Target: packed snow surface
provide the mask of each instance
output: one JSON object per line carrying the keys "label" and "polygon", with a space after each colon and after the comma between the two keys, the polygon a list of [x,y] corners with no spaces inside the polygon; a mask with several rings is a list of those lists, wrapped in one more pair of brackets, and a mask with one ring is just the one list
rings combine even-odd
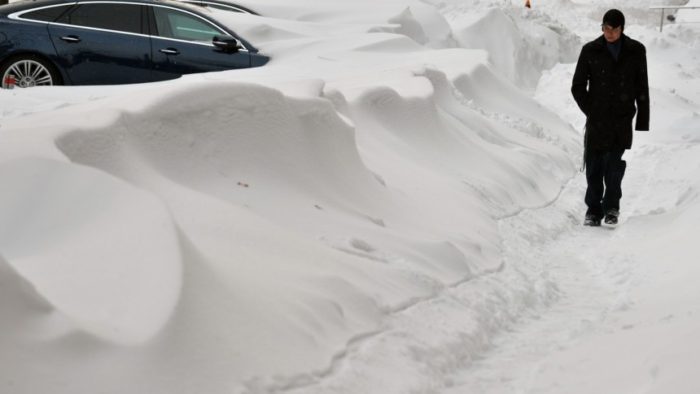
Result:
{"label": "packed snow surface", "polygon": [[[659,33],[660,11],[648,9],[652,1],[533,0],[531,10],[518,0],[241,0],[263,17],[212,11],[270,56],[272,62],[261,68],[185,76],[175,81],[125,86],[51,87],[0,91],[0,392],[4,394],[381,393],[700,393],[697,369],[700,362],[700,246],[696,230],[700,215],[700,17],[696,10],[679,10]],[[621,224],[616,227],[583,228],[585,179],[581,172],[583,116],[568,92],[580,46],[599,35],[602,14],[614,6],[627,14],[626,33],[647,46],[652,104],[651,133],[636,132],[623,189]]]}

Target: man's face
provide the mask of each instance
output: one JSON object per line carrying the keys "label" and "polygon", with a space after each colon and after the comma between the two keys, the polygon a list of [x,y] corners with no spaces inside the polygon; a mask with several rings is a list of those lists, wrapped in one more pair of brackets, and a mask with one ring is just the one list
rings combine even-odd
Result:
{"label": "man's face", "polygon": [[602,25],[602,30],[604,34],[606,41],[611,43],[616,41],[620,38],[622,31],[622,27],[620,26],[613,28],[613,27],[606,24]]}

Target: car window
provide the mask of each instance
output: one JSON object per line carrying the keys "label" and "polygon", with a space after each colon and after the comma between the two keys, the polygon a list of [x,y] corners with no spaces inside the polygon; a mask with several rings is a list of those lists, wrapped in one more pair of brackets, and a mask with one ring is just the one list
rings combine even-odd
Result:
{"label": "car window", "polygon": [[44,8],[37,10],[26,12],[19,16],[23,19],[26,19],[39,21],[52,22],[59,18],[63,14],[72,6],[72,4],[60,6]]}
{"label": "car window", "polygon": [[81,26],[135,33],[142,33],[141,22],[141,6],[136,4],[120,4],[97,3],[93,4],[81,4],[75,9],[60,18],[57,22]]}
{"label": "car window", "polygon": [[174,9],[162,7],[153,7],[154,15],[158,32],[158,36],[177,39],[210,43],[215,35],[226,34],[206,21],[193,15]]}

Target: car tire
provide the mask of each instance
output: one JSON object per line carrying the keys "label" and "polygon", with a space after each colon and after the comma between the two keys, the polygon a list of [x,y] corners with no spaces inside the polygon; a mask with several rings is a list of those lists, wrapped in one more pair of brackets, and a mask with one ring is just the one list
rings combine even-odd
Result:
{"label": "car tire", "polygon": [[0,65],[0,77],[1,87],[5,89],[17,87],[49,86],[62,84],[61,76],[53,64],[38,56],[32,55],[21,55],[10,58]]}

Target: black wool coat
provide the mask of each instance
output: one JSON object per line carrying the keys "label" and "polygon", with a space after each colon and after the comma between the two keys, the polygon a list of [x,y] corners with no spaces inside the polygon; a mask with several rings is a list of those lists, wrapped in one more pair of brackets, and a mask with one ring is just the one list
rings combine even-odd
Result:
{"label": "black wool coat", "polygon": [[635,129],[648,131],[650,114],[646,54],[646,50],[643,44],[622,34],[621,50],[616,61],[608,49],[603,35],[583,46],[574,75],[571,90],[575,100],[580,108],[587,117],[586,126],[586,149],[597,151],[621,150],[631,148],[633,134],[632,125],[635,114],[637,115]]}

